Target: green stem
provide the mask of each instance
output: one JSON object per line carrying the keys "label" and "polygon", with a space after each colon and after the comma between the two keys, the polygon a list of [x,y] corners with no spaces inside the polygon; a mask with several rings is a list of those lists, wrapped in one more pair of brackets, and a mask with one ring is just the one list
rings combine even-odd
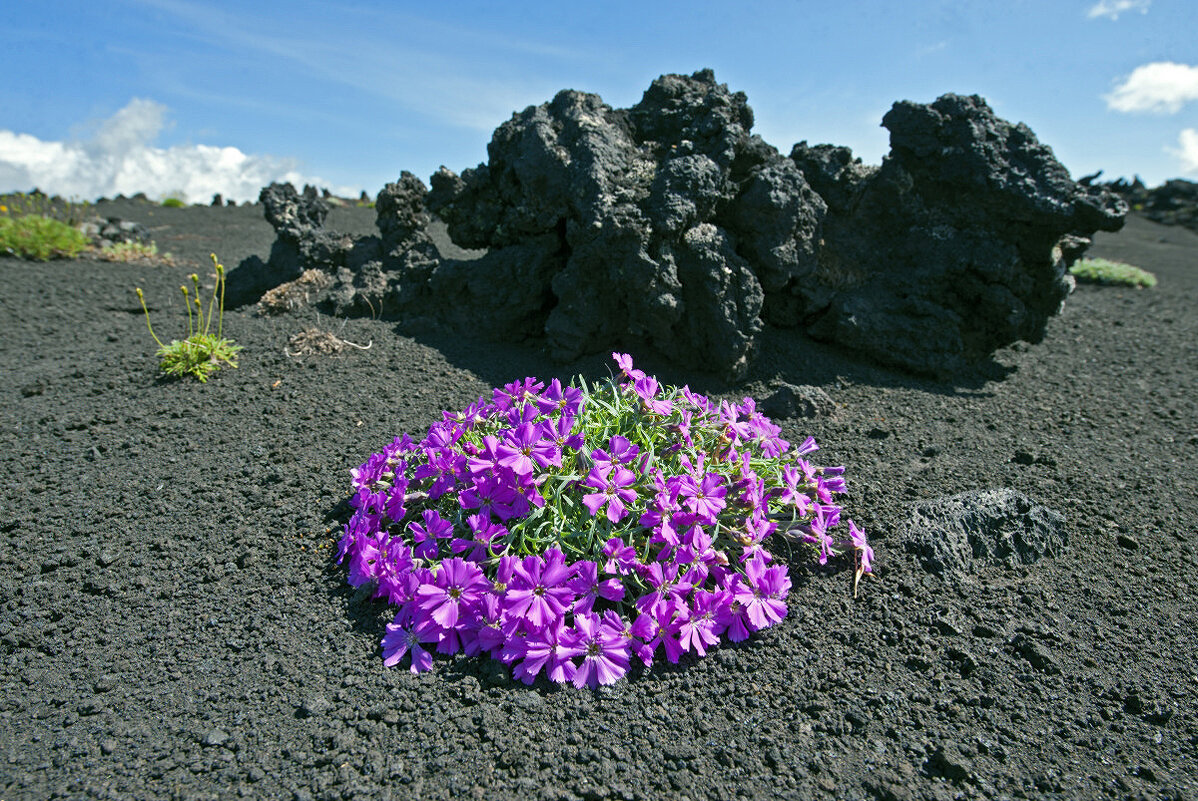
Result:
{"label": "green stem", "polygon": [[185,305],[188,316],[188,324],[187,339],[191,338],[193,331],[191,306],[189,292],[186,286],[180,286],[185,299]]}
{"label": "green stem", "polygon": [[148,329],[155,341],[159,346],[160,348],[164,347],[162,343],[154,332],[151,324],[147,306],[144,300],[144,295],[141,288],[136,288],[136,292],[144,312],[146,319]]}

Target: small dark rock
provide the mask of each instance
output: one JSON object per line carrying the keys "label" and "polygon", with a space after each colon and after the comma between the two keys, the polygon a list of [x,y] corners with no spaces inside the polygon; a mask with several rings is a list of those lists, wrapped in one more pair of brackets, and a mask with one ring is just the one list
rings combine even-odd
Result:
{"label": "small dark rock", "polygon": [[212,729],[205,734],[202,740],[202,745],[206,747],[216,747],[225,745],[229,741],[230,737],[226,732],[220,729]]}
{"label": "small dark rock", "polygon": [[972,771],[972,762],[961,754],[952,744],[938,746],[931,756],[924,762],[923,769],[927,775],[936,778],[943,778],[955,783],[960,783],[969,779]]}
{"label": "small dark rock", "polygon": [[302,701],[298,708],[298,715],[305,718],[318,716],[327,712],[332,708],[332,704],[322,695],[314,694],[305,697]]}
{"label": "small dark rock", "polygon": [[1122,533],[1116,534],[1116,541],[1119,546],[1127,550],[1133,551],[1138,550],[1140,546],[1138,540],[1128,534]]}
{"label": "small dark rock", "polygon": [[119,683],[119,677],[111,674],[105,674],[96,680],[93,684],[94,691],[98,693],[106,693],[114,689]]}
{"label": "small dark rock", "polygon": [[1043,644],[1021,633],[1015,635],[1011,640],[1010,644],[1016,655],[1025,659],[1033,668],[1048,674],[1059,674],[1061,671],[1051,651]]}

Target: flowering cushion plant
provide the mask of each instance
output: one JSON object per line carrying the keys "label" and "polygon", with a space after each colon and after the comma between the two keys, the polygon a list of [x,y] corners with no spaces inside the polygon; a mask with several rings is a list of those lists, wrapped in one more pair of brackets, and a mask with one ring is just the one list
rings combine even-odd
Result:
{"label": "flowering cushion plant", "polygon": [[785,565],[775,563],[767,545],[776,533],[813,545],[821,564],[846,549],[854,554],[857,578],[871,571],[872,552],[864,532],[850,520],[848,537],[835,537],[842,510],[834,499],[845,491],[842,467],[815,467],[804,458],[819,448],[811,438],[793,448],[748,397],[741,404],[715,403],[686,387],[669,389],[634,367],[627,354],[613,354],[621,375],[596,386],[548,384],[529,378],[509,384],[457,413],[446,412],[419,443],[404,434],[353,471],[353,514],[338,545],[338,563],[347,562],[350,585],[367,587],[398,609],[381,642],[386,666],[407,658],[413,673],[431,668],[432,652],[488,654],[511,666],[514,676],[529,684],[539,675],[581,687],[612,683],[627,673],[635,659],[648,666],[661,652],[672,663],[689,651],[701,657],[725,637],[736,642],[783,619],[790,582]]}

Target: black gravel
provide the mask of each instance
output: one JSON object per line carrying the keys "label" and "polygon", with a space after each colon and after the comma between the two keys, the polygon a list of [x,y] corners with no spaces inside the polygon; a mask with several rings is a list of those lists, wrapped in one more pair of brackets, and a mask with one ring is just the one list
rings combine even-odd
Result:
{"label": "black gravel", "polygon": [[[555,367],[537,348],[399,336],[381,321],[227,314],[223,329],[244,347],[239,369],[219,372],[206,384],[162,380],[132,287],[144,287],[159,335],[178,336],[184,321],[177,287],[215,251],[227,266],[268,251],[274,235],[255,207],[178,209],[110,203],[105,209],[146,224],[177,267],[0,259],[0,798],[564,798],[1198,798],[1198,669],[1194,662],[1195,534],[1198,529],[1198,234],[1133,218],[1119,235],[1100,235],[1091,253],[1136,263],[1161,279],[1152,291],[1079,286],[1040,345],[1005,348],[990,367],[942,384],[912,379],[803,340],[771,335],[748,383],[730,387],[653,354],[636,354],[642,367],[709,393],[764,396],[776,381],[820,386],[836,403],[836,414],[783,422],[789,440],[815,435],[822,463],[847,465],[848,511],[874,536],[878,569],[853,600],[848,561],[822,568],[796,559],[788,619],[771,630],[678,666],[660,665],[598,692],[512,681],[499,662],[440,656],[428,674],[383,668],[378,644],[388,615],[349,588],[330,558],[352,469],[402,431],[420,432],[440,415],[513,378],[606,374],[602,357]],[[1032,565],[985,565],[952,580],[929,573],[897,543],[912,502],[974,490],[1012,488],[1064,517],[1068,546]],[[289,338],[311,325],[371,349],[290,357]],[[371,210],[338,209],[329,227],[368,232]]]}

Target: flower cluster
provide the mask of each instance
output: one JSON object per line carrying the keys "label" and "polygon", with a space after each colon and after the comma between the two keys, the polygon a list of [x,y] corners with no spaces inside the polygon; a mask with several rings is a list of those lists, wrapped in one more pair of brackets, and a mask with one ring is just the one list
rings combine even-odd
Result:
{"label": "flower cluster", "polygon": [[433,652],[487,654],[511,666],[514,676],[530,684],[539,675],[581,687],[612,683],[627,673],[635,659],[649,666],[660,651],[672,663],[689,651],[701,657],[724,637],[736,642],[783,619],[790,585],[787,569],[765,547],[771,535],[782,534],[813,546],[821,564],[848,548],[856,557],[856,578],[871,571],[872,551],[862,530],[849,520],[847,538],[834,536],[842,512],[834,498],[845,491],[842,467],[816,467],[805,459],[818,448],[811,438],[793,448],[748,397],[740,404],[716,403],[686,387],[669,389],[634,367],[628,354],[613,354],[622,374],[594,387],[524,379],[507,385],[456,414],[446,412],[419,443],[404,434],[352,472],[354,513],[338,545],[338,563],[347,562],[350,585],[368,587],[398,610],[381,643],[386,665],[408,658],[413,673],[431,668]]}

